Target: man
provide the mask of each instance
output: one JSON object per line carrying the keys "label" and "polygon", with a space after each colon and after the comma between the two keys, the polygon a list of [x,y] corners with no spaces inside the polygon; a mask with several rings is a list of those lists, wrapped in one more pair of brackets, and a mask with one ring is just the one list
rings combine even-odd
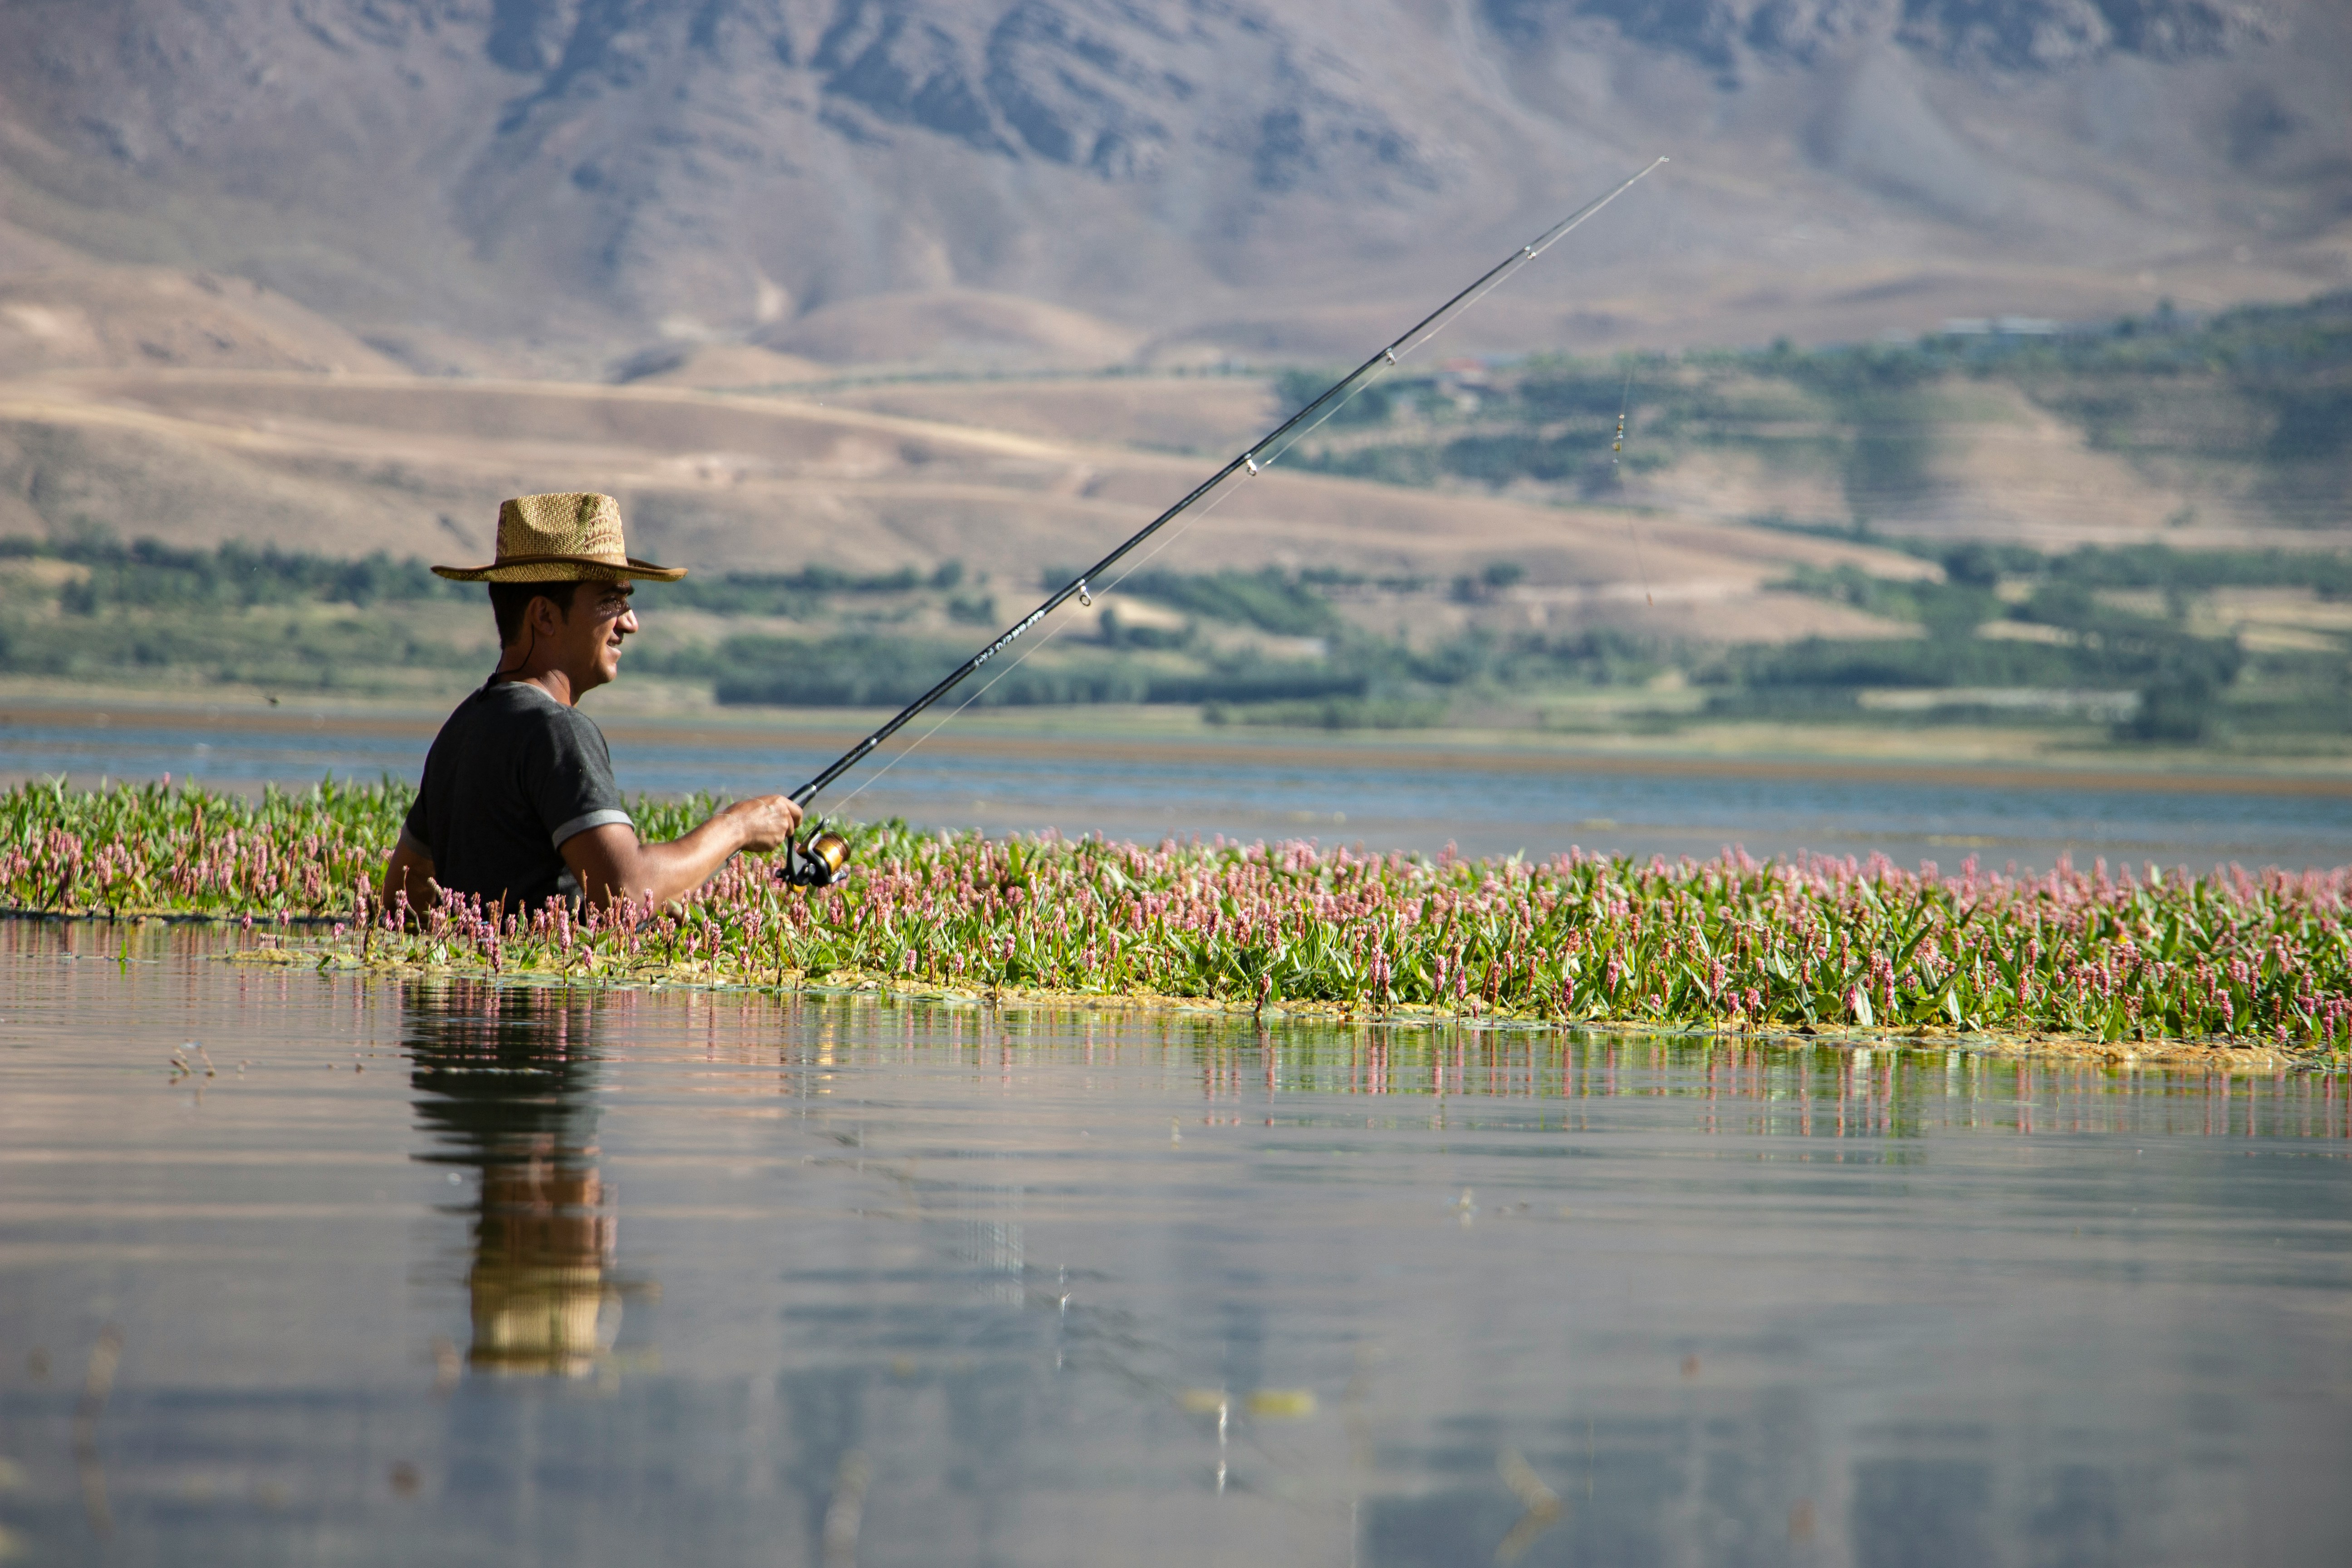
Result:
{"label": "man", "polygon": [[736,852],[772,850],[790,842],[802,816],[801,807],[782,795],[738,802],[675,841],[641,844],[615,784],[604,737],[575,704],[590,690],[615,679],[624,638],[640,629],[630,603],[634,580],[677,581],[685,569],[656,566],[626,555],[618,503],[608,495],[569,493],[526,496],[501,503],[495,562],[486,567],[433,567],[445,579],[487,582],[501,645],[498,668],[446,721],[428,754],[419,793],[385,869],[383,894],[389,908],[404,893],[412,911],[428,910],[443,893],[474,896],[515,914],[533,911],[552,897],[607,906],[623,900],[663,905],[698,888]]}

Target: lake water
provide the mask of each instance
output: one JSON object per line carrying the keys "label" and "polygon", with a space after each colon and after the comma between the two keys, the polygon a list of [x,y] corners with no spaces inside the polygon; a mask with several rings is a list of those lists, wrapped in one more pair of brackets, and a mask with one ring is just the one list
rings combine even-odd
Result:
{"label": "lake water", "polygon": [[[1469,855],[1556,854],[1570,847],[1704,858],[1737,843],[1757,855],[1885,853],[1907,868],[1929,859],[1950,870],[1972,854],[1987,867],[2049,868],[2061,857],[2206,869],[2227,862],[2300,868],[2352,865],[2352,787],[2342,779],[2232,780],[2185,774],[2048,773],[2027,768],[1931,769],[1819,761],[1622,758],[1433,746],[1426,739],[1385,742],[1234,732],[1213,740],[1012,734],[961,721],[900,762],[859,770],[819,805],[873,819],[899,815],[921,826],[1085,833],[1154,842],[1164,837],[1302,837],[1433,853],[1450,842]],[[167,775],[238,790],[335,777],[415,779],[437,720],[197,722],[125,714],[100,727],[79,716],[18,709],[0,719],[0,776],[150,780]],[[622,786],[671,795],[706,789],[740,795],[794,787],[830,762],[856,735],[616,721],[609,724]]]}
{"label": "lake water", "polygon": [[1274,1028],[1212,1016],[945,1007],[837,997],[405,984],[222,963],[223,934],[0,924],[0,1530],[26,1563],[843,1564],[2336,1564],[2352,1559],[2352,1119],[2340,1076],[2237,1078],[2017,1064],[1964,1056],[1459,1028]]}

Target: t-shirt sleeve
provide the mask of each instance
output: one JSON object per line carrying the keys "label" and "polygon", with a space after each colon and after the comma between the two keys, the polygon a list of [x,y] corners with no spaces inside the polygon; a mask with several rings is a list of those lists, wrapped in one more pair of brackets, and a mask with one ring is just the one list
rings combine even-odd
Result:
{"label": "t-shirt sleeve", "polygon": [[553,847],[580,833],[601,826],[632,824],[613,773],[607,743],[593,721],[572,709],[552,716],[542,748],[537,748],[526,788]]}

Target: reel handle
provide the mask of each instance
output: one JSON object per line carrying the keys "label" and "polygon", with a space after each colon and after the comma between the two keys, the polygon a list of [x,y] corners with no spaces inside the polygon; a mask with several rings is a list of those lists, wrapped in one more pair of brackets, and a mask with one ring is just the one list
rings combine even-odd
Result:
{"label": "reel handle", "polygon": [[814,834],[792,845],[785,867],[778,868],[777,877],[789,885],[798,887],[823,888],[841,879],[845,876],[851,848],[845,837],[828,830]]}

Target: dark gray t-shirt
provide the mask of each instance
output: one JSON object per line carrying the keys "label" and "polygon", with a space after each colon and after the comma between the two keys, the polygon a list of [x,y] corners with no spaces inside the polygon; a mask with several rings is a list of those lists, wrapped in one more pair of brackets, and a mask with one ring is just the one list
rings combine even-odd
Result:
{"label": "dark gray t-shirt", "polygon": [[445,723],[428,754],[418,795],[404,825],[404,836],[431,854],[435,879],[445,889],[504,903],[509,913],[534,910],[551,897],[579,898],[581,889],[559,852],[563,841],[590,827],[631,822],[614,778],[606,742],[593,721],[527,681],[487,685],[466,699]]}

